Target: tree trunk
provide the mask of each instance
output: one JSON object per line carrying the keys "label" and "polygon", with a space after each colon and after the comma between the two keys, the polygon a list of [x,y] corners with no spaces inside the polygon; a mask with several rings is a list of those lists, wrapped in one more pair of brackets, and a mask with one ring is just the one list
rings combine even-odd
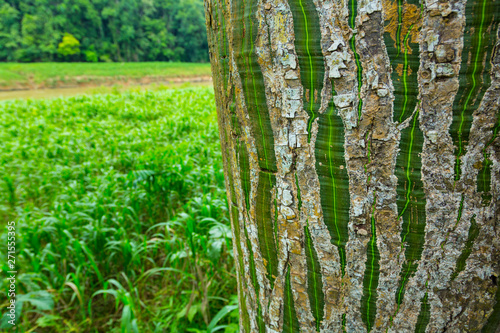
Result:
{"label": "tree trunk", "polygon": [[320,0],[205,0],[206,19],[232,227],[237,269],[241,332],[497,332],[500,320],[500,260],[500,138],[500,44],[499,39],[500,1],[482,0],[467,1],[407,0],[342,1]]}

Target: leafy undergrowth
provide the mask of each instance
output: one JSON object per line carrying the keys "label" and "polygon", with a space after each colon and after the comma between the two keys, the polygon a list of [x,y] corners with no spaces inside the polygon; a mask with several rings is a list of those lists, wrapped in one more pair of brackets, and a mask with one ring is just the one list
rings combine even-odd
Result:
{"label": "leafy undergrowth", "polygon": [[[7,235],[5,226],[8,221],[16,221],[17,242],[16,249],[18,330],[22,332],[211,332],[217,330],[231,332],[237,331],[236,286],[226,199],[213,93],[211,89],[200,88],[73,97],[64,99],[0,102],[0,228],[0,253],[6,253]],[[5,315],[8,303],[6,274],[2,274],[0,285],[0,309]],[[9,271],[3,255],[0,264],[3,271]],[[9,328],[4,315],[1,329]]]}

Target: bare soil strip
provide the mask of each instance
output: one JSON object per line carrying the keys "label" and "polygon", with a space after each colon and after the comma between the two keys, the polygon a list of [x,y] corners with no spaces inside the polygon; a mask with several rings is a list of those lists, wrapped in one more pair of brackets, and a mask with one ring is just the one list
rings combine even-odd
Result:
{"label": "bare soil strip", "polygon": [[93,81],[82,83],[73,82],[72,84],[67,83],[53,88],[43,86],[25,87],[22,89],[19,87],[13,87],[10,89],[0,89],[0,100],[38,98],[44,98],[65,97],[83,94],[110,93],[115,91],[138,90],[169,88],[179,87],[184,85],[189,86],[205,86],[213,84],[211,76],[200,76],[198,77],[186,77],[158,78],[146,77],[139,79],[132,79],[128,78],[123,80],[116,80],[116,77],[111,80],[100,80],[100,82]]}

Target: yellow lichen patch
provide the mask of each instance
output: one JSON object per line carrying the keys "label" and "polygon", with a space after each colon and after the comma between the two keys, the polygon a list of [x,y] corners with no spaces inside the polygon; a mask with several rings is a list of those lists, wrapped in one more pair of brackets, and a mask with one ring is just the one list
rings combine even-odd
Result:
{"label": "yellow lichen patch", "polygon": [[396,69],[395,69],[399,76],[402,76],[403,75],[403,71],[404,65],[401,63],[399,63],[396,67]]}
{"label": "yellow lichen patch", "polygon": [[242,92],[239,86],[235,85],[234,87],[235,95],[238,96],[242,93]]}
{"label": "yellow lichen patch", "polygon": [[[282,13],[278,12],[273,16],[275,28],[276,27],[285,27],[286,25],[286,19],[285,17]],[[289,38],[289,32],[286,31],[286,29],[278,29],[279,34],[278,35],[278,39],[281,43],[285,44],[288,42]]]}
{"label": "yellow lichen patch", "polygon": [[[420,15],[420,8],[416,5],[403,2],[403,7],[401,11],[402,19],[402,25],[400,30],[399,47],[402,50],[407,50],[409,55],[413,52],[409,45],[411,43],[418,43],[419,31],[422,23]],[[396,35],[398,32],[398,6],[397,1],[383,0],[383,7],[386,19],[388,23],[385,27],[385,32],[388,32],[394,42],[394,47],[396,47],[397,40]],[[409,38],[406,41],[406,45],[403,45],[406,35],[410,32]]]}
{"label": "yellow lichen patch", "polygon": [[484,166],[483,165],[482,161],[477,161],[473,166],[474,168],[479,170],[480,169]]}
{"label": "yellow lichen patch", "polygon": [[[395,69],[399,76],[403,76],[404,64],[400,63],[396,66],[396,68]],[[412,73],[412,71],[409,65],[407,67],[407,76],[410,76]]]}
{"label": "yellow lichen patch", "polygon": [[270,57],[266,55],[259,52],[258,54],[257,52],[257,62],[261,68],[269,68],[271,64],[269,60]]}

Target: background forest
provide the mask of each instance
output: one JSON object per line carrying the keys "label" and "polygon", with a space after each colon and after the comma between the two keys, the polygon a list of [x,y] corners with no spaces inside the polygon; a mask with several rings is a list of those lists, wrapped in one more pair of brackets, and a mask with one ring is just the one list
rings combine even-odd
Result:
{"label": "background forest", "polygon": [[139,61],[163,61],[208,62],[208,50],[202,0],[51,0],[0,0],[0,61],[19,62],[76,61],[82,62]]}

